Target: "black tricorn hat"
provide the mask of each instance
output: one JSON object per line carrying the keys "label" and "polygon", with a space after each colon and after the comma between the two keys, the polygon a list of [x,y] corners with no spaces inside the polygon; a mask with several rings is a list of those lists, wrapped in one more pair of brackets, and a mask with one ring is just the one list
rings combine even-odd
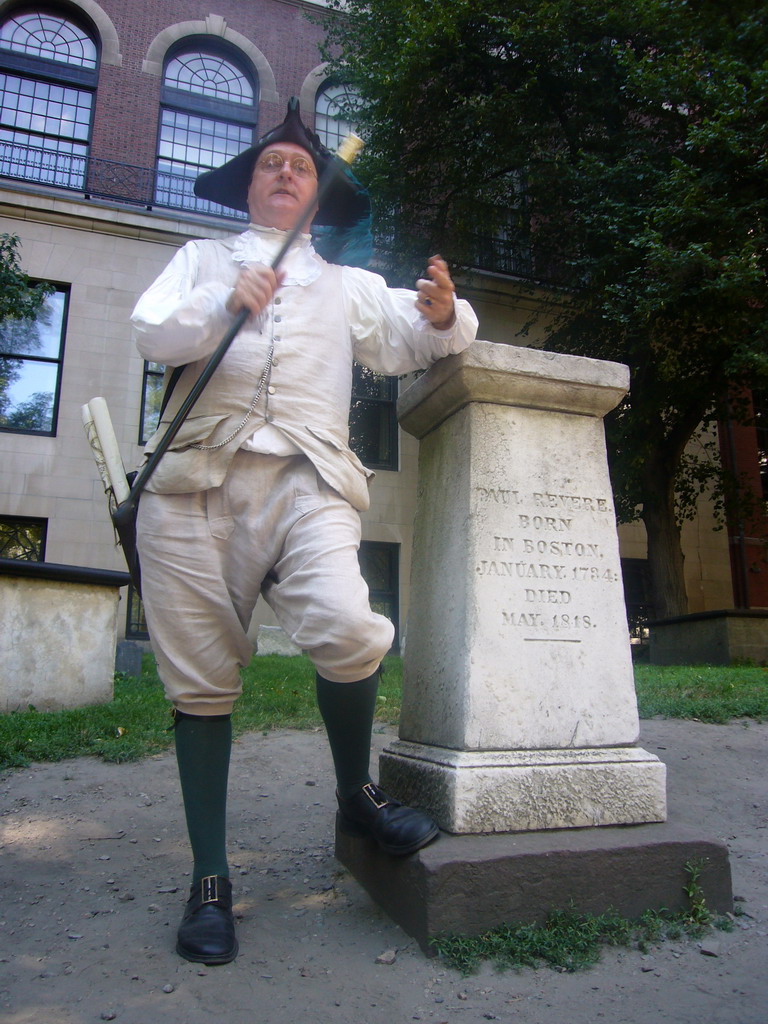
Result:
{"label": "black tricorn hat", "polygon": [[300,117],[299,100],[293,96],[289,101],[286,118],[280,125],[268,132],[254,145],[218,168],[203,173],[195,180],[194,191],[196,196],[230,208],[248,212],[247,194],[255,164],[262,151],[268,146],[285,142],[296,144],[307,150],[312,157],[320,178],[330,168],[334,177],[313,220],[313,225],[325,225],[335,227],[351,227],[370,215],[370,203],[367,192],[349,171],[348,166],[323,146],[318,136],[304,125]]}

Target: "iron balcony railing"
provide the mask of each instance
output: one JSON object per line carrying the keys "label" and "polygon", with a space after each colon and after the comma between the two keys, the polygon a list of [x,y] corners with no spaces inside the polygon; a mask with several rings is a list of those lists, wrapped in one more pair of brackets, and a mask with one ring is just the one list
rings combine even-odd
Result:
{"label": "iron balcony railing", "polygon": [[[161,168],[148,168],[95,158],[83,152],[69,152],[59,149],[27,145],[12,141],[0,141],[0,176],[57,187],[79,193],[88,198],[100,198],[141,207],[145,209],[164,208],[246,221],[247,215],[198,198],[194,195],[193,186],[197,171],[188,175]],[[500,234],[477,232],[472,253],[467,255],[468,262],[482,269],[515,276],[528,277],[532,274],[530,245],[525,233],[511,228]],[[386,250],[388,238],[384,235],[376,239],[378,249]]]}
{"label": "iron balcony railing", "polygon": [[87,155],[9,142],[0,141],[0,176],[58,187],[83,194],[87,198],[98,197],[151,209],[161,207],[230,218],[247,219],[247,215],[198,198],[193,193],[194,177],[161,169],[152,169],[109,161]]}

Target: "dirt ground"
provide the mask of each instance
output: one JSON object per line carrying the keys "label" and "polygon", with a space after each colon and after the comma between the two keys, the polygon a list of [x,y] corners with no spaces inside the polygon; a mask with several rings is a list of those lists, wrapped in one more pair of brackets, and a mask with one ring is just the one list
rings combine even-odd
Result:
{"label": "dirt ground", "polygon": [[[668,764],[669,811],[701,826],[702,834],[728,842],[735,893],[745,914],[736,917],[732,933],[713,933],[718,946],[706,954],[695,941],[666,943],[649,952],[609,950],[595,968],[572,975],[546,969],[499,973],[488,967],[467,979],[426,956],[370,900],[333,857],[333,783],[324,735],[316,731],[249,735],[237,741],[233,757],[230,814],[231,859],[241,952],[234,964],[209,969],[181,961],[172,949],[188,886],[188,858],[173,757],[168,754],[125,766],[83,759],[11,772],[0,778],[0,1021],[4,1024],[80,1024],[112,1019],[121,1024],[200,1024],[219,1019],[236,1024],[370,1024],[506,1022],[592,1024],[604,1018],[615,1024],[667,1021],[676,1024],[764,1024],[768,1019],[768,826],[765,774],[768,724],[738,723],[725,726],[657,720],[643,722],[641,744]],[[383,731],[376,736],[377,749],[392,735]]]}

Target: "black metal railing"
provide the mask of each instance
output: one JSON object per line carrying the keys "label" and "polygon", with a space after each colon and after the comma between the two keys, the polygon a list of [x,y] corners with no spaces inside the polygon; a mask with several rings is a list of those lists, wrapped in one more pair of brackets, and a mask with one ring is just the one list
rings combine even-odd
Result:
{"label": "black metal railing", "polygon": [[[466,267],[527,279],[533,276],[533,256],[527,214],[524,206],[516,211],[507,210],[500,227],[497,209],[478,204],[472,207],[472,230],[464,233],[462,237],[448,235],[442,242],[435,240],[429,218],[420,219],[407,218],[399,211],[379,209],[374,240],[375,251],[396,266],[403,250],[418,251],[424,241],[432,238],[432,244],[452,253],[452,259]],[[466,209],[461,209],[459,218],[466,223],[468,216]]]}
{"label": "black metal railing", "polygon": [[82,190],[85,178],[87,155],[62,151],[58,151],[11,142],[3,141],[0,145],[0,175],[70,189]]}
{"label": "black metal railing", "polygon": [[[0,140],[0,177],[4,177],[52,186],[80,193],[87,198],[100,198],[150,209],[157,207],[242,220],[248,215],[199,198],[192,192],[196,174],[185,175],[160,168],[148,168],[95,158],[85,153],[70,152]],[[500,233],[492,229],[485,233],[477,232],[472,253],[466,254],[468,262],[482,269],[528,278],[532,273],[530,244],[525,232],[508,228]],[[377,237],[377,246],[386,249],[387,235]]]}
{"label": "black metal railing", "polygon": [[0,142],[0,176],[9,178],[58,187],[83,194],[86,198],[97,197],[150,209],[160,207],[229,218],[247,219],[247,215],[198,198],[193,193],[194,177],[168,171],[125,164],[76,153],[67,152],[10,142]]}

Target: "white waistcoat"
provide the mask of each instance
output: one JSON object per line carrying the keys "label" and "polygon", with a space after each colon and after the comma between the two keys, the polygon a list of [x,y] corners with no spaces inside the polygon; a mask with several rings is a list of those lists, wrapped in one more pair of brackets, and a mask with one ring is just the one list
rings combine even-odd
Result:
{"label": "white waistcoat", "polygon": [[[348,446],[348,422],[351,393],[353,352],[341,294],[341,267],[323,263],[320,278],[306,286],[283,286],[268,309],[257,319],[251,318],[237,336],[148,483],[148,489],[160,493],[187,493],[221,485],[236,451],[258,427],[269,421],[311,460],[324,480],[360,511],[369,507],[367,480],[372,476]],[[231,258],[235,239],[198,241],[200,261],[196,285],[215,280],[233,286],[240,266]],[[148,442],[146,453],[152,452],[208,360],[188,364],[178,381],[157,432]],[[274,337],[274,357],[268,387],[242,430],[220,449],[202,450],[190,447],[193,442],[211,446],[228,437],[243,421],[255,395]]]}

